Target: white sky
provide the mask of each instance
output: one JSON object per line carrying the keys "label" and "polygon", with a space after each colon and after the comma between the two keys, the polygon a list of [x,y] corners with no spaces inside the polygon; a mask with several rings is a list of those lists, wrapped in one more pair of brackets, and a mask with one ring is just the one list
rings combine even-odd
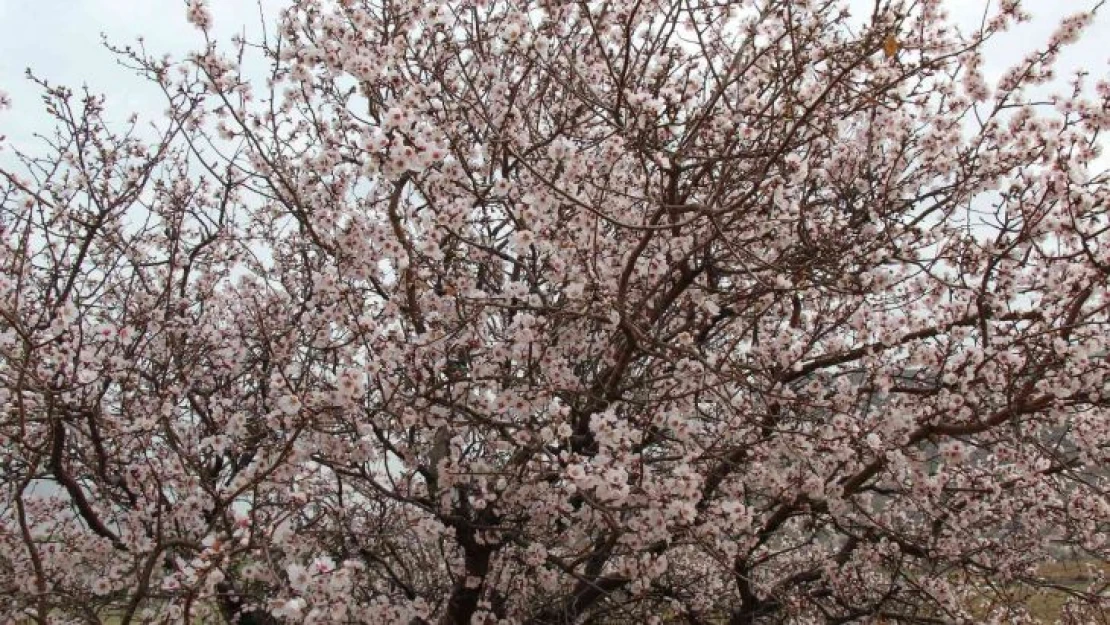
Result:
{"label": "white sky", "polygon": [[[141,36],[148,51],[157,57],[167,53],[179,58],[203,45],[202,35],[185,21],[185,0],[0,0],[0,89],[12,97],[12,109],[0,113],[0,132],[21,147],[25,147],[35,131],[42,132],[50,127],[41,106],[38,87],[25,78],[27,67],[53,84],[64,85],[76,90],[86,84],[92,92],[107,95],[108,118],[123,120],[133,111],[147,121],[159,118],[166,104],[157,89],[118,64],[115,56],[102,45],[102,35],[117,46],[132,44]],[[257,39],[261,22],[259,0],[214,0],[212,10],[220,43],[227,43],[232,35],[246,33],[248,40]],[[261,4],[271,29],[279,9],[287,3],[280,0],[262,0]]]}
{"label": "white sky", "polygon": [[[108,94],[109,117],[123,120],[132,110],[148,121],[157,118],[165,105],[153,87],[118,65],[113,55],[101,45],[101,33],[115,44],[130,44],[143,35],[148,49],[156,54],[169,53],[179,56],[201,45],[200,34],[185,22],[184,0],[0,0],[0,90],[8,93],[14,102],[11,110],[0,112],[0,133],[26,149],[34,132],[48,129],[36,87],[23,78],[26,67],[33,67],[39,76],[75,89],[86,83],[93,92]],[[1095,0],[1025,0],[1024,7],[1035,16],[1032,24],[1025,24],[990,45],[985,70],[988,80],[1048,38],[1061,17],[1091,6]],[[1083,40],[1067,51],[1059,68],[1061,77],[1080,67],[1088,69],[1094,78],[1110,77],[1110,6],[1105,8]],[[249,38],[259,32],[260,14],[258,0],[211,0],[212,10],[219,37],[225,42],[235,32],[246,32]],[[977,25],[988,0],[946,0],[955,21],[969,29]],[[263,13],[272,21],[284,0],[261,0]],[[861,15],[869,13],[870,0],[853,0]]]}

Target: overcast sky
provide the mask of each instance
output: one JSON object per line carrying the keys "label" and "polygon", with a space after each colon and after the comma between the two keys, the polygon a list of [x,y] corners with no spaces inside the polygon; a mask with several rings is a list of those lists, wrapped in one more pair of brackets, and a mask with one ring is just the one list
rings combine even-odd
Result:
{"label": "overcast sky", "polygon": [[[132,110],[149,119],[157,117],[164,105],[155,89],[116,64],[114,56],[101,45],[102,34],[116,44],[132,43],[141,35],[152,52],[180,55],[200,45],[200,35],[184,21],[184,0],[0,0],[0,89],[12,96],[13,109],[0,113],[0,132],[24,148],[34,131],[43,131],[46,119],[39,103],[36,88],[23,77],[28,66],[53,83],[76,87],[87,84],[93,92],[106,93],[111,117],[122,120]],[[1026,0],[1024,4],[1036,19],[991,44],[985,69],[989,75],[1001,71],[1034,46],[1045,41],[1061,17],[1092,5],[1094,0]],[[1061,76],[1079,68],[1088,68],[1096,78],[1109,76],[1110,6],[1099,17],[1086,37],[1063,57]],[[219,36],[225,40],[238,31],[250,35],[259,33],[260,11],[257,0],[213,0],[211,4]],[[957,22],[968,27],[977,26],[987,0],[948,0],[949,8]],[[284,0],[263,0],[262,12],[272,21]],[[858,0],[864,14],[870,0]]]}

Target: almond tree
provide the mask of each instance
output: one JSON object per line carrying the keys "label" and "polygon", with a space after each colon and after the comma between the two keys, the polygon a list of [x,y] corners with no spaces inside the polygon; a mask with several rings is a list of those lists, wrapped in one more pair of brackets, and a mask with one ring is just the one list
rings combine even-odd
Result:
{"label": "almond tree", "polygon": [[982,73],[984,42],[1029,17],[1015,0],[1003,0],[973,34],[955,30],[938,0],[876,0],[855,16],[837,0],[294,0],[262,41],[217,44],[205,3],[191,0],[186,14],[203,44],[194,56],[177,61],[125,46],[117,54],[165,93],[164,119],[109,124],[104,98],[39,81],[57,129],[32,153],[6,148],[0,181],[0,615],[15,622],[616,623],[1024,622],[1027,593],[1046,588],[1067,598],[1062,618],[1087,623],[1106,614],[1106,582],[1095,573],[1080,585],[1043,578],[1044,565],[1065,557],[1096,569],[1108,560],[1110,198],[1099,135],[1110,126],[1110,82],[1079,75],[1048,97],[1059,52],[1079,37],[1092,12],[1064,20],[1054,36],[989,84]]}

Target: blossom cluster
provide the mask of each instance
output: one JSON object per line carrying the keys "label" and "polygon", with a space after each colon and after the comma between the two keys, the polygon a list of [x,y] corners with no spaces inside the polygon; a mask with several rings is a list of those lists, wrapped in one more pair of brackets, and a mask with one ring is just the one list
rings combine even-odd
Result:
{"label": "blossom cluster", "polygon": [[[58,134],[37,154],[0,169],[0,583],[0,618],[80,623],[111,613],[128,622],[480,623],[661,622],[844,622],[874,618],[908,622],[1028,622],[1015,593],[1054,588],[1042,565],[1065,557],[1094,565],[1110,560],[1110,291],[1110,175],[1099,165],[1110,117],[1110,77],[1078,76],[1050,98],[1030,94],[1052,86],[1060,51],[1083,36],[1090,14],[1067,19],[1049,40],[992,78],[983,43],[1029,17],[1016,0],[1001,2],[975,34],[960,34],[935,1],[889,0],[863,25],[840,2],[636,0],[593,2],[291,0],[268,40],[227,49],[215,39],[208,2],[190,0],[185,15],[204,45],[179,63],[127,48],[119,52],[166,94],[166,118],[155,136],[111,124],[103,99],[40,82]],[[1108,607],[1099,578],[1067,588],[1067,618],[1088,623]],[[250,53],[270,71],[253,81]]]}

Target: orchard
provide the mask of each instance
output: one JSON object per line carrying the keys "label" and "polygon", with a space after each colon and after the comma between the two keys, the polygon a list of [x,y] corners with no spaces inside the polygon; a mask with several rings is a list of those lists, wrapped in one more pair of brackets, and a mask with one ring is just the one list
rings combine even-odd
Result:
{"label": "orchard", "polygon": [[[22,623],[395,623],[399,625],[677,623],[1032,623],[1023,594],[1048,589],[1062,596],[1061,621],[1091,624],[1107,618],[1110,523],[1110,176],[1101,160],[1110,119],[1110,78],[1103,60],[1089,74],[1057,75],[1058,57],[1083,34],[1097,7],[1064,20],[1049,40],[1031,42],[999,77],[984,74],[986,42],[1034,16],[1016,0],[994,2],[975,31],[955,27],[940,0],[292,0],[258,40],[219,40],[206,2],[191,0],[179,16],[199,43],[189,57],[165,58],[153,46],[115,46],[118,58],[164,94],[163,116],[113,122],[110,99],[34,76],[55,129],[31,150],[5,145],[0,175],[0,621]],[[1061,583],[1043,571],[1065,559],[1089,570],[1082,583]]]}

